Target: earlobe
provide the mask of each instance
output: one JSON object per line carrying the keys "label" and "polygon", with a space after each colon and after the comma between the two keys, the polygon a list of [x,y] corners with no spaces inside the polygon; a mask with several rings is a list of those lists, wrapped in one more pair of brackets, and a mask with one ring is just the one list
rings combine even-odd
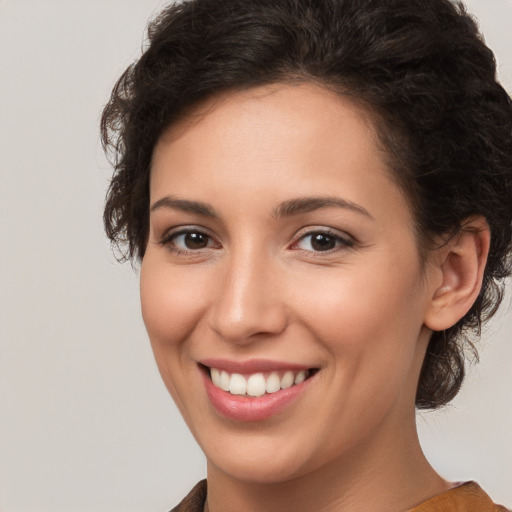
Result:
{"label": "earlobe", "polygon": [[440,254],[438,265],[442,277],[440,286],[437,282],[427,309],[424,322],[427,327],[435,331],[444,330],[452,326],[468,312],[476,299],[480,291],[490,243],[490,232],[488,224],[483,217],[470,218],[464,223],[461,231],[438,250]]}

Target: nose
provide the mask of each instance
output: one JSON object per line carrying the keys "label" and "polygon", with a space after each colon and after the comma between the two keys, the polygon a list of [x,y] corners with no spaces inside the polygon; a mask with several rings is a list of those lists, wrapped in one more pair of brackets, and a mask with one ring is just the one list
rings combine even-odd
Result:
{"label": "nose", "polygon": [[210,326],[221,338],[229,342],[243,345],[253,342],[256,338],[271,337],[279,334],[285,330],[287,325],[287,315],[283,297],[280,292],[282,284],[274,265],[265,258],[253,252],[247,251],[224,262],[224,269],[219,275],[219,286],[211,309]]}

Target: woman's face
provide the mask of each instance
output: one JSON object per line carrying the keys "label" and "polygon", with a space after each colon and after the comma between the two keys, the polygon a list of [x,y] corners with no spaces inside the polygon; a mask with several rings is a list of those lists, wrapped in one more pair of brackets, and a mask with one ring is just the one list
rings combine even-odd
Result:
{"label": "woman's face", "polygon": [[141,271],[141,296],[143,316],[162,378],[212,467],[241,479],[259,482],[283,481],[369,452],[383,456],[414,426],[414,401],[416,385],[429,333],[423,321],[434,287],[428,266],[422,267],[418,255],[411,214],[402,193],[389,176],[371,125],[357,108],[345,99],[312,84],[292,85],[278,84],[220,96],[202,105],[193,116],[167,130],[154,150],[150,189],[151,208],[149,237]]}

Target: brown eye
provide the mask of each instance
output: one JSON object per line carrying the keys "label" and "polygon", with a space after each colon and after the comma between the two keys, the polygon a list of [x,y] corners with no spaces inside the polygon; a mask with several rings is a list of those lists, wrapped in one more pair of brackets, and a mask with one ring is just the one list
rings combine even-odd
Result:
{"label": "brown eye", "polygon": [[326,251],[332,249],[336,246],[336,239],[328,234],[322,233],[316,233],[311,236],[311,247],[316,251]]}
{"label": "brown eye", "polygon": [[196,251],[215,247],[216,245],[212,238],[205,233],[195,230],[187,230],[172,234],[164,239],[162,243],[172,249],[179,251]]}
{"label": "brown eye", "polygon": [[183,237],[183,242],[187,249],[192,249],[190,250],[206,248],[208,245],[209,237],[203,233],[195,232],[185,233]]}
{"label": "brown eye", "polygon": [[326,231],[317,231],[304,234],[295,245],[297,249],[313,252],[326,252],[331,250],[352,247],[354,245],[351,239],[341,237],[340,235]]}

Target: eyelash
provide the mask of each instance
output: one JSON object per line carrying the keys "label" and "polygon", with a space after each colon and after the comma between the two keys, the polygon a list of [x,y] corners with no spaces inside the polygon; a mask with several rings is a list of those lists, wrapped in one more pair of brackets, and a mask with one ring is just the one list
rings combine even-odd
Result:
{"label": "eyelash", "polygon": [[[198,228],[192,227],[185,227],[178,231],[166,233],[159,242],[159,244],[167,248],[178,255],[195,255],[201,251],[212,249],[212,247],[208,247],[196,249],[182,249],[175,246],[175,241],[178,237],[183,236],[194,234],[203,236],[208,239],[208,243],[214,240],[213,237],[203,230]],[[217,243],[216,245],[221,246]]]}
{"label": "eyelash", "polygon": [[324,255],[328,255],[338,251],[354,247],[355,241],[348,236],[343,236],[327,228],[319,228],[315,229],[311,229],[299,236],[298,240],[292,244],[292,247],[296,246],[301,242],[305,240],[309,237],[312,237],[316,235],[321,235],[331,239],[337,244],[333,248],[323,251],[319,251],[303,249],[296,249],[315,255],[315,257]]}
{"label": "eyelash", "polygon": [[[327,228],[319,228],[315,229],[310,229],[300,235],[296,241],[292,243],[291,248],[297,250],[317,256],[327,255],[340,250],[353,248],[355,244],[354,240],[347,236],[345,237]],[[201,251],[220,248],[221,245],[215,241],[213,237],[201,229],[192,227],[187,227],[175,232],[166,233],[158,243],[167,248],[178,255],[196,255]],[[213,241],[217,247],[207,247],[195,249],[183,249],[175,246],[175,240],[179,237],[193,234],[203,236],[208,239],[208,244]],[[329,238],[335,242],[336,246],[325,251],[304,249],[296,248],[297,245],[308,238],[316,235],[321,235]]]}

